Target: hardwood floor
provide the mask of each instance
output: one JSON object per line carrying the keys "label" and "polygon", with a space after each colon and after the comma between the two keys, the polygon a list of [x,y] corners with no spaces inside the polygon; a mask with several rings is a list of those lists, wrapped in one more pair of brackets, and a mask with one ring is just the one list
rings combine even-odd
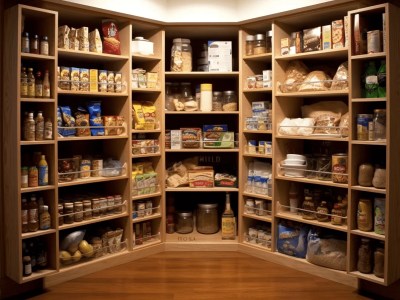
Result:
{"label": "hardwood floor", "polygon": [[64,299],[76,300],[81,299],[108,299],[116,299],[123,300],[128,299],[141,300],[146,299],[167,300],[184,300],[193,299],[197,300],[224,299],[324,299],[369,299],[360,295],[353,288],[289,268],[278,265],[238,252],[164,252],[135,261],[88,275],[53,287],[41,294],[30,298],[36,300],[49,299],[53,300]]}

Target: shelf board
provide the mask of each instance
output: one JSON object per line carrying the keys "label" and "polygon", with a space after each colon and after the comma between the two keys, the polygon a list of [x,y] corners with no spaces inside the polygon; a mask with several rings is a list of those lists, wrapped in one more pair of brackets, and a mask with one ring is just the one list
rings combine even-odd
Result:
{"label": "shelf board", "polygon": [[74,222],[70,224],[64,224],[60,226],[59,225],[59,230],[63,230],[72,228],[79,227],[95,223],[97,223],[110,220],[121,218],[128,216],[128,213],[126,212],[122,212],[124,213],[108,215],[99,217],[100,218],[93,218],[89,220],[85,220],[80,222]]}
{"label": "shelf board", "polygon": [[357,140],[353,140],[352,139],[351,144],[364,145],[371,145],[382,146],[386,146],[386,141],[365,141]]}
{"label": "shelf board", "polygon": [[276,138],[279,139],[287,139],[306,140],[315,140],[322,141],[320,140],[329,141],[340,141],[347,142],[349,141],[348,137],[340,138],[342,137],[332,137],[328,135],[326,136],[322,135],[318,135],[312,136],[314,135],[304,136],[297,136],[281,135],[277,135]]}
{"label": "shelf board", "polygon": [[82,95],[80,96],[85,96],[100,97],[98,96],[105,97],[103,96],[110,97],[126,97],[129,95],[126,93],[121,93],[101,92],[96,92],[84,91],[80,91],[62,90],[60,89],[56,92],[60,95],[73,95],[77,96]]}
{"label": "shelf board", "polygon": [[41,236],[54,233],[56,232],[56,229],[49,229],[47,230],[39,230],[35,232],[32,232],[22,233],[21,236],[22,239],[26,239],[34,237]]}
{"label": "shelf board", "polygon": [[386,57],[386,53],[384,52],[381,52],[377,53],[364,54],[358,55],[351,55],[350,58],[352,60],[369,60],[373,59],[384,58]]}
{"label": "shelf board", "polygon": [[164,190],[167,192],[237,192],[240,190],[237,188],[230,188],[222,187],[202,188],[192,188],[188,187],[174,188],[169,187]]}
{"label": "shelf board", "polygon": [[331,181],[326,181],[314,179],[309,179],[305,177],[289,177],[278,175],[280,176],[276,176],[275,179],[282,180],[292,181],[305,183],[319,185],[336,187],[341,188],[348,188],[348,184],[339,183],[335,183]]}
{"label": "shelf board", "polygon": [[118,139],[126,139],[129,137],[126,135],[112,135],[110,136],[83,136],[65,137],[58,137],[57,140],[58,142],[77,141],[84,141],[99,140]]}
{"label": "shelf board", "polygon": [[243,130],[243,133],[256,134],[271,134],[274,132],[271,130]]}
{"label": "shelf board", "polygon": [[78,179],[68,182],[62,182],[58,183],[59,188],[60,187],[63,187],[79,185],[93,183],[101,182],[114,181],[119,180],[126,179],[129,177],[126,175],[121,175],[123,176],[104,177],[98,177],[83,179]]}
{"label": "shelf board", "polygon": [[166,72],[165,73],[165,77],[168,78],[184,79],[195,78],[236,78],[240,75],[238,71],[226,72],[200,72],[196,71],[192,72],[172,72],[168,71]]}
{"label": "shelf board", "polygon": [[137,130],[133,129],[132,128],[131,133],[161,133],[161,129],[145,130]]}
{"label": "shelf board", "polygon": [[137,223],[150,220],[157,219],[161,218],[162,217],[161,213],[156,213],[154,214],[153,214],[149,216],[148,216],[137,218],[132,219],[132,223]]}
{"label": "shelf board", "polygon": [[161,244],[161,240],[159,239],[154,239],[153,237],[153,240],[144,242],[142,245],[134,245],[133,247],[133,251],[137,251],[142,249],[145,248],[159,244]]}
{"label": "shelf board", "polygon": [[316,97],[323,97],[342,96],[348,96],[349,93],[348,90],[335,90],[333,91],[320,91],[302,92],[298,92],[284,93],[277,91],[275,95],[275,96],[280,97],[309,97],[307,98]]}
{"label": "shelf board", "polygon": [[55,56],[49,55],[34,54],[30,53],[22,53],[21,51],[21,57],[22,59],[37,60],[55,60]]}
{"label": "shelf board", "polygon": [[243,56],[243,60],[252,61],[263,61],[267,62],[272,60],[272,53],[261,53],[263,54],[249,55],[250,56],[246,55]]}
{"label": "shelf board", "polygon": [[337,231],[347,232],[348,229],[347,225],[333,225],[329,222],[320,222],[316,220],[308,220],[304,219],[299,215],[294,213],[286,212],[280,212],[275,215],[275,217],[276,217],[285,219],[300,222],[298,223],[303,223],[313,225],[318,227],[322,227],[331,229]]}
{"label": "shelf board", "polygon": [[372,231],[370,232],[360,231],[362,230],[354,229],[356,230],[351,230],[351,234],[358,235],[358,236],[367,237],[373,239],[379,240],[381,241],[385,241],[385,235],[376,234],[376,233]]}
{"label": "shelf board", "polygon": [[260,154],[254,153],[256,154],[248,153],[244,153],[243,156],[246,157],[262,158],[271,158],[272,160],[272,154]]}
{"label": "shelf board", "polygon": [[175,233],[171,234],[166,234],[166,243],[193,244],[191,245],[210,244],[237,244],[239,239],[231,240],[222,240],[221,232],[220,231],[214,234],[202,234],[196,231],[196,228],[194,228],[192,233],[184,234]]}
{"label": "shelf board", "polygon": [[358,102],[362,103],[375,102],[385,102],[388,100],[385,98],[353,98],[352,97],[351,102],[359,103]]}
{"label": "shelf board", "polygon": [[173,115],[180,114],[184,115],[195,114],[210,114],[223,115],[228,114],[238,115],[239,113],[239,111],[165,111],[166,116],[167,115],[169,114]]}
{"label": "shelf board", "polygon": [[247,88],[243,89],[243,92],[248,93],[257,93],[268,92],[272,92],[273,88],[271,87],[267,87],[263,88],[257,88],[249,89]]}
{"label": "shelf board", "polygon": [[103,53],[98,53],[86,51],[81,51],[65,49],[60,49],[59,47],[58,52],[58,57],[61,58],[65,58],[77,60],[78,59],[84,59],[86,63],[87,62],[92,62],[105,61],[110,62],[115,61],[128,60],[130,56],[122,55],[118,55]]}
{"label": "shelf board", "polygon": [[244,217],[248,218],[262,221],[271,223],[272,221],[272,217],[264,216],[259,216],[255,214],[251,214],[243,213],[243,217]]}
{"label": "shelf board", "polygon": [[23,102],[40,103],[55,103],[55,99],[53,98],[20,98],[20,101]]}
{"label": "shelf board", "polygon": [[244,241],[243,240],[242,244],[247,246],[250,247],[251,247],[261,250],[268,252],[269,252],[273,251],[269,248],[255,243],[252,243]]}
{"label": "shelf board", "polygon": [[214,148],[196,148],[194,149],[184,148],[182,149],[165,149],[165,152],[170,152],[174,153],[183,152],[205,152],[239,152],[239,149],[237,148],[228,148],[224,149]]}
{"label": "shelf board", "polygon": [[145,154],[138,154],[132,155],[132,158],[142,158],[153,157],[157,157],[161,156],[161,153],[147,153]]}
{"label": "shelf board", "polygon": [[275,60],[284,60],[288,61],[296,59],[300,59],[304,60],[309,59],[321,60],[336,59],[345,59],[347,60],[348,53],[348,49],[344,47],[345,48],[333,49],[328,49],[317,51],[308,52],[278,56],[275,57]]}
{"label": "shelf board", "polygon": [[132,92],[137,93],[160,93],[161,91],[161,89],[157,88],[132,88]]}
{"label": "shelf board", "polygon": [[22,279],[20,283],[25,283],[36,280],[38,279],[47,277],[52,274],[57,273],[57,270],[45,269],[44,270],[40,270],[33,272],[32,273],[30,276],[22,277]]}
{"label": "shelf board", "polygon": [[22,146],[27,145],[25,146],[36,145],[51,145],[55,144],[55,141],[53,140],[44,140],[42,141],[21,141],[20,144]]}
{"label": "shelf board", "polygon": [[45,185],[47,186],[30,187],[26,188],[22,188],[20,189],[21,193],[29,193],[41,191],[50,190],[54,190],[55,188],[55,186],[53,185]]}
{"label": "shelf board", "polygon": [[160,61],[162,58],[159,56],[151,55],[133,54],[132,55],[132,60],[134,63],[137,62],[143,62],[156,61]]}
{"label": "shelf board", "polygon": [[274,199],[270,196],[260,194],[245,192],[243,192],[244,197],[245,196],[257,198],[267,200],[271,200],[271,201]]}
{"label": "shelf board", "polygon": [[385,283],[384,278],[380,278],[376,276],[373,274],[365,274],[358,271],[354,271],[349,273],[350,274],[360,279],[361,279],[372,282],[382,285],[386,284]]}
{"label": "shelf board", "polygon": [[358,185],[356,186],[351,186],[351,189],[354,190],[367,192],[383,194],[386,194],[386,189],[380,189],[373,187],[366,187]]}
{"label": "shelf board", "polygon": [[132,199],[134,201],[144,199],[150,198],[158,196],[161,196],[162,194],[161,192],[158,192],[154,193],[146,194],[135,196],[133,196]]}

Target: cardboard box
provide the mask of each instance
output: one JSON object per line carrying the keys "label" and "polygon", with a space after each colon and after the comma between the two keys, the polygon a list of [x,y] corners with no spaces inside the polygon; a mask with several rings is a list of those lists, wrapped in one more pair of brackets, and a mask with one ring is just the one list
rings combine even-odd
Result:
{"label": "cardboard box", "polygon": [[214,187],[214,171],[212,166],[203,166],[201,167],[197,167],[193,169],[188,170],[188,173],[189,187],[198,188],[207,188]]}
{"label": "cardboard box", "polygon": [[232,41],[208,41],[208,52],[209,72],[232,72]]}
{"label": "cardboard box", "polygon": [[363,17],[359,14],[355,14],[354,17],[354,29],[353,33],[354,39],[354,55],[357,55],[366,54],[367,48],[366,32],[365,27],[365,21]]}
{"label": "cardboard box", "polygon": [[345,43],[345,47],[349,47],[350,43],[349,38],[349,20],[348,16],[344,16],[344,27]]}
{"label": "cardboard box", "polygon": [[203,147],[206,148],[234,148],[234,139],[235,135],[234,132],[209,131],[203,133]]}
{"label": "cardboard box", "polygon": [[135,39],[131,41],[131,44],[132,54],[149,55],[154,55],[154,46],[153,42],[150,41],[145,39],[142,37],[135,37]]}
{"label": "cardboard box", "polygon": [[90,83],[89,90],[91,92],[98,92],[98,70],[96,69],[90,69],[89,72],[89,79]]}
{"label": "cardboard box", "polygon": [[309,29],[304,29],[303,32],[303,52],[317,51],[321,50],[321,27],[317,27]]}
{"label": "cardboard box", "polygon": [[147,72],[146,75],[147,88],[157,88],[158,82],[158,73],[156,72]]}
{"label": "cardboard box", "polygon": [[334,49],[341,48],[345,47],[345,41],[344,24],[343,20],[335,20],[337,21],[332,21],[332,48]]}
{"label": "cardboard box", "polygon": [[324,25],[326,26],[322,26],[322,48],[323,50],[327,49],[331,49],[332,47],[332,29],[331,25]]}
{"label": "cardboard box", "polygon": [[171,149],[182,149],[182,135],[181,130],[171,130]]}
{"label": "cardboard box", "polygon": [[289,38],[281,38],[281,55],[285,55],[289,54]]}

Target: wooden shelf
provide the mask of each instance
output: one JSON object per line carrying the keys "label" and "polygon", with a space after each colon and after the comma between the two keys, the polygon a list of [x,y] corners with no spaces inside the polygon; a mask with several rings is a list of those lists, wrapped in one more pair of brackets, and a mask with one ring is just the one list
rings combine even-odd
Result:
{"label": "wooden shelf", "polygon": [[121,93],[97,92],[83,91],[79,91],[63,90],[59,89],[57,93],[60,95],[70,95],[81,96],[100,97],[105,97],[103,96],[110,97],[126,97],[129,95],[125,92]]}
{"label": "wooden shelf", "polygon": [[333,91],[322,91],[302,92],[298,92],[284,93],[277,91],[275,95],[275,96],[280,97],[285,97],[298,98],[305,97],[310,98],[319,97],[323,97],[344,96],[348,96],[349,93],[348,90],[335,90]]}
{"label": "wooden shelf", "polygon": [[255,214],[251,214],[243,213],[243,217],[244,217],[252,219],[259,220],[264,222],[268,222],[271,223],[272,221],[272,217],[268,216],[259,216]]}
{"label": "wooden shelf", "polygon": [[229,188],[222,187],[202,188],[193,188],[187,187],[175,188],[171,188],[169,187],[164,190],[167,192],[237,192],[240,190],[237,188]]}
{"label": "wooden shelf", "polygon": [[55,188],[55,186],[53,185],[48,185],[46,186],[31,187],[25,188],[21,188],[20,191],[22,193],[29,193],[42,191],[49,190],[54,190]]}
{"label": "wooden shelf", "polygon": [[101,182],[115,181],[117,180],[128,179],[128,176],[126,175],[121,175],[123,176],[104,177],[96,177],[84,179],[77,179],[70,182],[62,182],[58,183],[58,186],[61,187],[73,186],[78,185],[94,183]]}
{"label": "wooden shelf", "polygon": [[134,201],[144,199],[160,196],[163,194],[160,192],[155,192],[157,193],[146,194],[135,196],[132,197],[133,202]]}
{"label": "wooden shelf", "polygon": [[304,136],[296,136],[282,135],[274,136],[278,139],[286,139],[305,140],[315,140],[322,141],[320,140],[327,141],[340,141],[347,142],[349,141],[348,137],[332,137],[328,135],[325,136],[321,134],[322,135],[318,135],[312,136],[314,135]]}
{"label": "wooden shelf", "polygon": [[358,185],[356,186],[351,186],[351,189],[354,190],[367,192],[383,194],[385,195],[386,193],[386,189],[378,189],[374,187],[366,187]]}
{"label": "wooden shelf", "polygon": [[243,156],[246,157],[262,158],[271,158],[271,160],[273,156],[271,155],[273,154],[256,154],[248,153],[244,153]]}
{"label": "wooden shelf", "polygon": [[20,101],[25,103],[55,103],[55,99],[53,98],[20,98]]}
{"label": "wooden shelf", "polygon": [[162,59],[161,57],[153,55],[146,55],[136,54],[132,54],[132,60],[134,63],[139,62],[159,61]]}
{"label": "wooden shelf", "polygon": [[22,146],[41,145],[54,145],[55,143],[55,141],[53,140],[44,140],[42,141],[21,141],[20,144]]}
{"label": "wooden shelf", "polygon": [[273,90],[273,88],[267,87],[265,88],[261,88],[247,89],[243,89],[243,92],[246,93],[255,93],[272,92]]}
{"label": "wooden shelf", "polygon": [[385,102],[388,100],[385,98],[353,98],[352,97],[351,102],[357,103],[361,103],[378,102]]}
{"label": "wooden shelf", "polygon": [[146,221],[156,219],[162,218],[162,217],[161,213],[157,213],[153,214],[149,216],[134,218],[132,218],[132,223],[137,223]]}
{"label": "wooden shelf", "polygon": [[329,222],[320,222],[316,220],[308,220],[304,219],[299,215],[294,213],[286,212],[277,212],[275,216],[279,218],[281,218],[294,221],[301,223],[313,225],[318,227],[322,227],[337,231],[347,232],[348,228],[347,225],[333,225]]}
{"label": "wooden shelf", "polygon": [[138,130],[132,129],[131,133],[161,133],[161,129],[147,130]]}
{"label": "wooden shelf", "polygon": [[104,216],[100,216],[99,218],[93,218],[89,220],[85,220],[80,222],[74,222],[70,224],[64,224],[60,226],[59,225],[59,230],[63,230],[73,228],[79,227],[91,224],[98,223],[110,220],[121,218],[128,216],[128,213],[126,212],[122,212],[124,213],[108,215]]}
{"label": "wooden shelf", "polygon": [[165,111],[165,114],[168,115],[182,114],[183,115],[200,114],[204,114],[208,115],[209,114],[213,115],[214,114],[219,115],[223,115],[227,114],[227,115],[231,114],[235,115],[239,115],[239,111]]}
{"label": "wooden shelf", "polygon": [[160,93],[161,91],[161,89],[157,88],[132,88],[132,92],[137,93]]}
{"label": "wooden shelf", "polygon": [[336,187],[341,188],[348,188],[348,184],[336,183],[335,183],[331,181],[326,181],[313,179],[309,179],[305,177],[288,177],[279,175],[275,177],[275,179],[282,180],[299,182],[311,184],[319,185]]}
{"label": "wooden shelf", "polygon": [[243,60],[252,61],[272,61],[272,53],[261,53],[263,54],[251,55],[249,56],[245,55],[243,56]]}
{"label": "wooden shelf", "polygon": [[49,55],[34,54],[30,53],[21,53],[21,59],[38,60],[46,60],[50,61],[51,60],[55,60],[55,56]]}
{"label": "wooden shelf", "polygon": [[249,242],[243,241],[242,244],[245,245],[249,247],[253,247],[260,250],[269,252],[273,251],[269,248],[255,243],[251,243]]}
{"label": "wooden shelf", "polygon": [[168,71],[166,72],[165,73],[165,77],[168,78],[184,79],[186,80],[190,78],[191,79],[200,78],[198,79],[207,78],[236,78],[240,75],[238,71],[226,72],[196,72],[198,71],[190,72],[172,72]]}
{"label": "wooden shelf", "polygon": [[158,244],[161,244],[161,241],[162,240],[153,238],[153,240],[147,241],[140,245],[134,245],[133,247],[133,251],[136,251],[144,249]]}
{"label": "wooden shelf", "polygon": [[351,144],[358,145],[371,145],[382,146],[386,146],[386,141],[365,141],[353,140],[352,139]]}
{"label": "wooden shelf", "polygon": [[171,234],[166,234],[166,243],[194,244],[196,245],[199,244],[237,244],[238,242],[237,238],[234,240],[222,240],[221,232],[220,231],[214,234],[202,234],[197,232],[195,227],[192,233],[184,234],[175,233]]}
{"label": "wooden shelf", "polygon": [[57,270],[53,269],[43,269],[45,270],[40,270],[33,272],[30,276],[22,277],[22,279],[20,283],[25,283],[36,280],[42,278],[44,278],[48,276],[57,272]]}
{"label": "wooden shelf", "polygon": [[288,61],[296,59],[307,60],[319,60],[340,59],[345,59],[347,60],[348,53],[348,49],[346,48],[341,48],[337,49],[329,49],[317,51],[307,52],[294,54],[290,54],[281,56],[276,56],[275,59],[277,60]]}
{"label": "wooden shelf", "polygon": [[243,130],[243,133],[256,134],[271,134],[274,132],[271,130]]}
{"label": "wooden shelf", "polygon": [[83,59],[87,62],[99,62],[97,61],[111,62],[124,60],[128,60],[129,58],[128,56],[122,55],[118,55],[102,53],[98,53],[85,51],[79,51],[66,49],[62,49],[58,48],[58,54],[59,58],[65,58],[72,59],[76,60]]}
{"label": "wooden shelf", "polygon": [[360,236],[365,237],[382,241],[385,241],[385,235],[376,234],[375,232],[371,231],[372,232],[367,232],[356,229],[355,230],[351,230],[351,234],[357,235]]}
{"label": "wooden shelf", "polygon": [[105,140],[122,139],[126,139],[129,137],[126,135],[114,135],[110,136],[83,136],[65,137],[58,137],[57,140],[59,142],[78,141],[82,141],[101,140]]}
{"label": "wooden shelf", "polygon": [[56,229],[50,229],[46,230],[40,230],[33,232],[22,233],[21,236],[22,239],[29,239],[29,238],[41,236],[54,233],[56,232]]}
{"label": "wooden shelf", "polygon": [[224,149],[214,148],[196,148],[194,149],[185,148],[181,149],[165,149],[165,152],[174,153],[185,152],[183,153],[192,152],[198,152],[207,153],[212,152],[210,153],[216,152],[220,153],[220,152],[224,153],[225,152],[239,152],[239,149],[235,148],[228,148]]}
{"label": "wooden shelf", "polygon": [[353,271],[348,274],[350,274],[360,279],[361,279],[372,282],[382,285],[386,284],[384,278],[380,278],[376,276],[373,274],[365,274],[358,271]]}
{"label": "wooden shelf", "polygon": [[140,158],[155,157],[160,157],[161,155],[161,153],[147,153],[145,154],[138,154],[132,155],[132,158]]}
{"label": "wooden shelf", "polygon": [[385,52],[382,52],[378,53],[374,53],[358,55],[354,55],[350,56],[350,59],[353,60],[366,60],[381,59],[386,57],[386,53]]}
{"label": "wooden shelf", "polygon": [[272,202],[273,198],[271,196],[254,193],[251,193],[244,191],[243,194],[245,196],[257,198],[267,200],[271,200]]}

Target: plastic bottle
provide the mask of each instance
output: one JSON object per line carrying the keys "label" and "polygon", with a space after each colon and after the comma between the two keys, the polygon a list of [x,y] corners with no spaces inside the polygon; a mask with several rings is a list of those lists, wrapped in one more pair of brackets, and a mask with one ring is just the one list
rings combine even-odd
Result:
{"label": "plastic bottle", "polygon": [[29,231],[28,226],[28,203],[26,198],[24,197],[22,198],[21,215],[21,222],[22,228],[21,226],[22,232],[23,233],[25,233]]}
{"label": "plastic bottle", "polygon": [[50,98],[51,94],[50,90],[51,90],[49,78],[49,72],[50,71],[46,70],[44,75],[43,84],[43,98]]}
{"label": "plastic bottle", "polygon": [[24,140],[29,141],[34,141],[35,139],[35,121],[33,118],[33,114],[31,111],[28,115],[28,118],[25,120],[24,125]]}
{"label": "plastic bottle", "polygon": [[36,118],[35,123],[35,140],[38,141],[44,140],[44,129],[45,125],[44,124],[44,120],[43,115],[41,111],[39,111]]}
{"label": "plastic bottle", "polygon": [[50,228],[51,226],[51,219],[50,215],[48,211],[48,207],[47,205],[43,205],[41,214],[40,215],[40,229],[42,230],[46,230]]}
{"label": "plastic bottle", "polygon": [[26,68],[24,67],[23,66],[21,70],[20,87],[20,96],[23,97],[28,97],[28,77],[26,72]]}
{"label": "plastic bottle", "polygon": [[37,73],[36,71],[35,84],[35,97],[38,98],[42,98],[43,96],[43,82],[41,77],[41,73],[39,70]]}
{"label": "plastic bottle", "polygon": [[30,232],[34,232],[38,230],[39,228],[39,221],[38,216],[39,218],[39,214],[38,210],[39,210],[38,204],[36,200],[36,196],[35,195],[31,195],[30,201],[28,207],[29,207],[28,214],[28,228]]}
{"label": "plastic bottle", "polygon": [[41,161],[40,159],[38,168],[39,170],[39,186],[44,186],[48,185],[48,165],[45,158],[45,155],[41,155]]}
{"label": "plastic bottle", "polygon": [[34,98],[35,96],[35,78],[33,74],[33,68],[28,68],[28,75],[27,73],[28,79],[28,95],[26,95],[30,98]]}
{"label": "plastic bottle", "polygon": [[53,126],[52,122],[50,118],[47,118],[47,119],[44,125],[44,139],[47,140],[52,140],[53,138]]}

